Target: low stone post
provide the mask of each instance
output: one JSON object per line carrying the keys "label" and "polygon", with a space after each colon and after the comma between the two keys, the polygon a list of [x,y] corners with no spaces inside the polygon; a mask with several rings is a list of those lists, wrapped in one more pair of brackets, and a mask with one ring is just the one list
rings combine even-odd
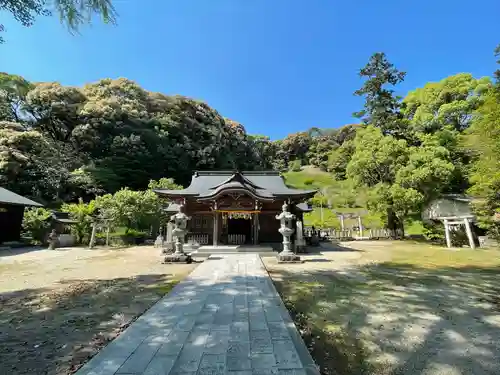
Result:
{"label": "low stone post", "polygon": [[92,228],[91,236],[89,246],[90,249],[94,248],[95,244],[95,240],[97,228],[97,224],[98,223],[94,222]]}
{"label": "low stone post", "polygon": [[191,219],[184,212],[184,205],[181,204],[176,214],[172,216],[170,221],[174,224],[174,228],[172,231],[172,235],[175,239],[175,252],[172,254],[166,254],[164,261],[166,263],[191,263],[192,261],[191,256],[184,253],[183,248],[185,234],[187,233],[187,221]]}
{"label": "low stone post", "polygon": [[49,247],[47,248],[50,250],[55,250],[58,246],[58,235],[55,229],[53,229],[49,235],[48,238]]}
{"label": "low stone post", "polygon": [[471,249],[475,249],[475,244],[473,235],[472,230],[470,223],[469,218],[464,218],[464,222],[467,235],[469,241],[469,245]]}
{"label": "low stone post", "polygon": [[110,238],[110,229],[109,224],[106,228],[106,244],[107,248],[109,246]]}
{"label": "low stone post", "polygon": [[358,216],[358,221],[359,233],[359,237],[363,238],[363,229],[361,216]]}
{"label": "low stone post", "polygon": [[445,235],[446,243],[448,248],[450,248],[452,247],[450,231],[449,226],[448,220],[446,219],[444,219]]}
{"label": "low stone post", "polygon": [[155,240],[154,247],[158,248],[163,248],[164,239],[162,234],[160,232]]}
{"label": "low stone post", "polygon": [[296,235],[296,246],[297,252],[301,252],[302,250],[305,246],[306,245],[305,242],[303,235],[303,225],[302,221],[298,220],[296,222],[297,237]]}
{"label": "low stone post", "polygon": [[278,255],[278,262],[285,262],[287,263],[300,262],[300,257],[298,256],[292,251],[290,238],[294,231],[292,227],[293,220],[295,219],[295,215],[291,214],[288,210],[288,206],[285,202],[282,207],[282,212],[276,216],[276,220],[280,220],[281,225],[279,231],[283,238],[283,250]]}

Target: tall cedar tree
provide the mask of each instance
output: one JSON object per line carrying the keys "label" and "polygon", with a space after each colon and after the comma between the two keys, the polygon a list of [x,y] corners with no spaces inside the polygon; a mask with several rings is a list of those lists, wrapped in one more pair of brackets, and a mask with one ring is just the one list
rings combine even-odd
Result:
{"label": "tall cedar tree", "polygon": [[394,90],[386,87],[396,85],[404,80],[406,73],[398,71],[393,64],[389,62],[384,52],[378,52],[373,54],[365,67],[360,70],[359,76],[367,79],[362,87],[353,94],[365,98],[364,110],[354,113],[355,117],[361,118],[364,123],[369,124],[381,129],[384,134],[389,134],[399,138],[403,138],[404,129],[403,120],[403,116],[400,111],[401,107],[401,98],[394,95]]}
{"label": "tall cedar tree", "polygon": [[[494,52],[496,59],[497,57],[496,63],[500,65],[500,44],[495,48]],[[496,69],[494,73],[494,78],[495,76],[497,86],[500,86],[500,69]]]}

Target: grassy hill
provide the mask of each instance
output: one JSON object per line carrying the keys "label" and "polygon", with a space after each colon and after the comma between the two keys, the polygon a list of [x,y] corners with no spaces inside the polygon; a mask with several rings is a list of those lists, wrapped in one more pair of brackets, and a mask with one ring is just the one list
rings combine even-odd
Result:
{"label": "grassy hill", "polygon": [[[312,199],[313,211],[304,215],[304,222],[306,226],[337,228],[341,228],[340,221],[337,214],[349,214],[356,217],[348,219],[344,218],[344,224],[346,229],[359,225],[356,216],[360,215],[364,226],[368,228],[382,228],[384,223],[380,215],[369,211],[366,204],[368,191],[365,189],[356,188],[347,181],[338,181],[333,178],[331,174],[310,166],[306,166],[299,172],[290,172],[284,173],[285,182],[288,186],[300,189],[318,189],[319,193]],[[405,230],[406,234],[422,234],[423,228],[419,213],[405,220]],[[323,204],[323,214],[321,215],[321,201]]]}
{"label": "grassy hill", "polygon": [[[337,214],[350,214],[354,216],[361,215],[363,224],[368,227],[380,228],[383,225],[379,215],[370,213],[366,208],[366,191],[354,188],[348,181],[336,181],[331,174],[312,167],[308,166],[303,168],[300,172],[288,172],[283,175],[288,186],[300,189],[319,189],[318,194],[312,199],[313,207],[313,212],[305,214],[304,219],[305,225],[313,225],[317,227],[334,227],[340,229],[341,225]],[[344,223],[347,228],[357,225],[357,218],[345,218]],[[321,216],[321,203],[323,203],[323,213]]]}

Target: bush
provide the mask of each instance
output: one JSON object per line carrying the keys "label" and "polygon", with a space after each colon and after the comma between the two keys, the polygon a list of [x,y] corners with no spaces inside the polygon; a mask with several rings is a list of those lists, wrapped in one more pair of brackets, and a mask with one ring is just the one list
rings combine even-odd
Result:
{"label": "bush", "polygon": [[31,238],[34,244],[41,244],[45,242],[45,238],[49,230],[50,226],[50,220],[51,212],[43,208],[30,208],[25,210],[22,227],[23,229],[23,235]]}
{"label": "bush", "polygon": [[84,241],[88,241],[92,230],[92,216],[96,210],[95,200],[88,203],[84,203],[82,199],[80,198],[78,203],[64,204],[61,209],[64,212],[68,212],[71,218],[77,221],[71,225],[71,232],[76,238],[77,243],[81,245]]}
{"label": "bush", "polygon": [[310,178],[309,179],[305,179],[304,181],[304,185],[310,186],[311,185],[314,183],[314,179]]}
{"label": "bush", "polygon": [[301,170],[301,161],[299,160],[295,160],[291,162],[289,166],[290,170],[290,171],[295,172],[300,172]]}
{"label": "bush", "polygon": [[424,223],[423,225],[423,229],[422,233],[426,239],[436,243],[443,244],[445,243],[445,241],[444,226],[441,224],[436,222],[436,223],[429,224],[431,223]]}
{"label": "bush", "polygon": [[138,245],[144,243],[147,236],[147,233],[132,229],[127,229],[125,233],[119,236],[124,245]]}

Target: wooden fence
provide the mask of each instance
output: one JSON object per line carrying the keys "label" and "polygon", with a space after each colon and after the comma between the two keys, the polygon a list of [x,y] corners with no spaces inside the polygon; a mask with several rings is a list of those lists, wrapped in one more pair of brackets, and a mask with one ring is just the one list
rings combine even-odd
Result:
{"label": "wooden fence", "polygon": [[209,235],[207,234],[187,233],[187,241],[189,242],[193,242],[197,243],[201,245],[208,245],[209,243]]}
{"label": "wooden fence", "polygon": [[306,237],[312,237],[313,234],[317,235],[321,240],[349,240],[372,239],[380,239],[399,238],[403,235],[401,230],[377,229],[364,229],[363,231],[355,230],[338,230],[333,228],[329,228],[315,229],[314,231],[309,227],[304,228],[304,233]]}

